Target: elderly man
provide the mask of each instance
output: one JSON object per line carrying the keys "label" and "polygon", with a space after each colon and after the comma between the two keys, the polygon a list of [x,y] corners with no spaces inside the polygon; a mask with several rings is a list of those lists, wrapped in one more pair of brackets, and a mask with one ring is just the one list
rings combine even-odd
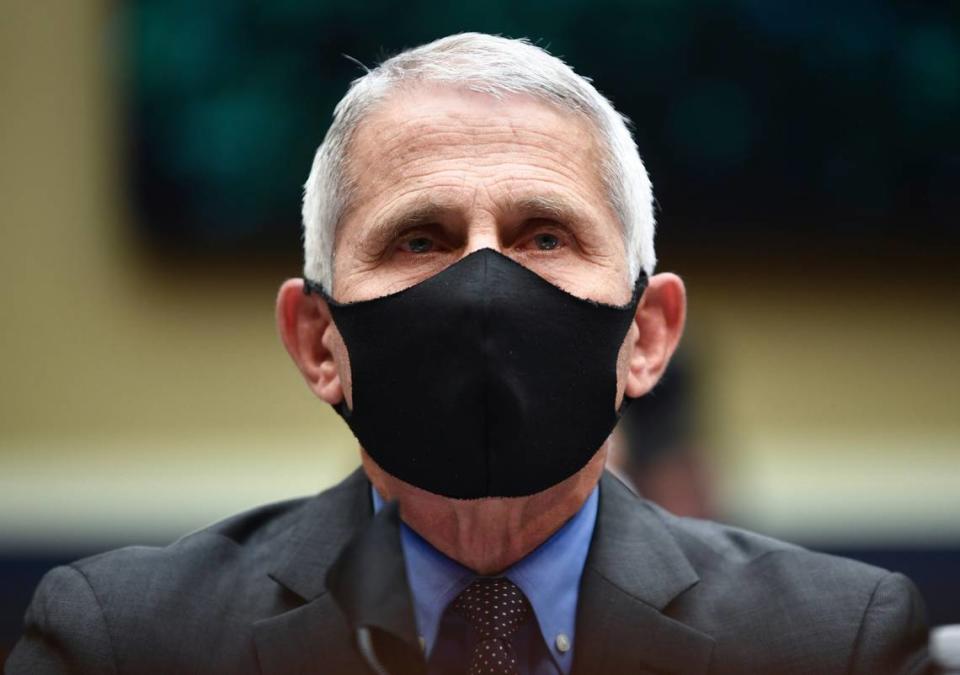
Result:
{"label": "elderly man", "polygon": [[9,673],[518,673],[544,675],[643,673],[914,673],[926,668],[923,611],[915,589],[905,577],[715,524],[672,517],[634,495],[603,469],[611,431],[623,407],[655,386],[681,336],[685,314],[684,286],[674,274],[655,274],[651,186],[624,120],[597,91],[562,62],[527,42],[463,33],[400,54],[352,83],[316,156],[304,198],[305,279],[288,280],[279,291],[277,317],[281,338],[312,392],[339,412],[359,439],[362,469],[317,497],[267,506],[207,528],[164,548],[128,548],[59,568],[46,575],[27,614],[26,634],[9,661]]}

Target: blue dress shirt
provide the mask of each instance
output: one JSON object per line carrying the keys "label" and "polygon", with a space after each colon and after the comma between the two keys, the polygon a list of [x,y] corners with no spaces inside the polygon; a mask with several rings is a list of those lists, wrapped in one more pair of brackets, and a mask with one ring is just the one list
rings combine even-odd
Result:
{"label": "blue dress shirt", "polygon": [[[544,543],[500,574],[519,586],[530,602],[536,621],[527,623],[513,639],[519,657],[521,674],[530,675],[569,675],[573,661],[576,611],[581,577],[595,526],[599,489],[595,487],[579,511]],[[401,524],[401,540],[408,580],[411,589],[418,632],[424,642],[431,672],[462,671],[468,630],[463,619],[453,612],[445,613],[447,607],[478,575],[439,551],[406,525]],[[375,489],[371,488],[375,512],[381,508],[384,502]]]}

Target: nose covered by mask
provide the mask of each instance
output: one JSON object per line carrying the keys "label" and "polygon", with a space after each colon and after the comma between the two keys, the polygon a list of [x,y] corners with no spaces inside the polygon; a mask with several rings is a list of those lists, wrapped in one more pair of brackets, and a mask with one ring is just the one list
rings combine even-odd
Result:
{"label": "nose covered by mask", "polygon": [[617,307],[575,297],[491,248],[474,252],[421,283],[384,297],[351,303],[335,303],[316,282],[306,281],[305,292],[318,292],[325,298],[348,351],[352,378],[352,409],[343,400],[336,408],[370,456],[391,475],[430,492],[452,498],[514,497],[534,494],[555,485],[583,468],[613,429],[624,407],[615,409],[617,357],[647,280],[641,273],[629,304]]}

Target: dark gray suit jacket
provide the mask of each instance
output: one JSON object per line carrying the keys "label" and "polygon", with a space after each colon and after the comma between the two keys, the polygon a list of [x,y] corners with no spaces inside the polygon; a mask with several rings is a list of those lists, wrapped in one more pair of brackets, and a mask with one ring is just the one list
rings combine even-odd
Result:
{"label": "dark gray suit jacket", "polygon": [[[164,548],[133,547],[107,553],[52,570],[41,582],[26,616],[26,632],[5,666],[10,675],[67,673],[341,674],[372,673],[370,662],[392,673],[423,673],[400,544],[396,507],[388,507],[373,516],[368,481],[359,470],[339,485],[315,497],[269,505],[206,528]],[[574,650],[574,675],[644,673],[804,675],[909,673],[927,672],[926,633],[921,602],[913,585],[904,576],[713,523],[675,517],[637,497],[608,473],[601,481],[598,521],[582,580]]]}

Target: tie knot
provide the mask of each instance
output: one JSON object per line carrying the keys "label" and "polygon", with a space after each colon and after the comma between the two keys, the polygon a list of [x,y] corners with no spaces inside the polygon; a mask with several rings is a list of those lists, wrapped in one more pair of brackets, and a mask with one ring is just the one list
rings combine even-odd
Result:
{"label": "tie knot", "polygon": [[482,639],[498,638],[502,640],[510,638],[530,615],[531,609],[528,600],[520,589],[507,578],[495,578],[493,579],[478,579],[471,583],[454,601],[454,609],[462,614],[479,633]]}

